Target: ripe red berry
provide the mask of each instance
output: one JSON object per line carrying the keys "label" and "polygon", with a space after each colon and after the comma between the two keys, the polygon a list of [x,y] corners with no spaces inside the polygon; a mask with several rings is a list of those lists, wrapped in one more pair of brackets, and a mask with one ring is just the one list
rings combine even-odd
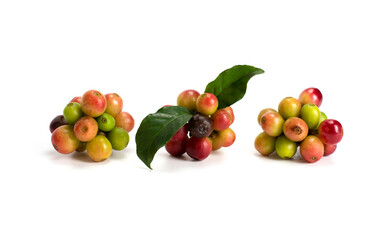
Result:
{"label": "ripe red berry", "polygon": [[315,88],[308,88],[304,90],[300,93],[299,100],[303,106],[304,105],[310,103],[317,105],[317,107],[320,107],[322,103],[323,98],[322,94],[319,89]]}
{"label": "ripe red berry", "polygon": [[187,129],[187,125],[183,125],[185,126],[181,127],[171,139],[171,140],[176,141],[181,141],[185,139],[186,138],[187,138],[188,131]]}
{"label": "ripe red berry", "polygon": [[228,111],[221,109],[217,111],[212,115],[213,125],[214,130],[218,131],[222,131],[230,127],[232,120],[231,122],[231,117]]}
{"label": "ripe red berry", "polygon": [[165,146],[166,151],[173,156],[179,156],[183,155],[186,151],[187,138],[185,138],[179,141],[174,140],[170,140]]}
{"label": "ripe red berry", "polygon": [[327,119],[322,122],[319,127],[319,136],[323,143],[333,145],[335,145],[340,142],[343,136],[343,128],[339,121],[332,119]]}
{"label": "ripe red berry", "polygon": [[231,122],[230,124],[234,124],[233,123],[235,119],[235,116],[233,110],[231,106],[229,106],[225,108],[222,109],[228,112],[230,114]]}
{"label": "ripe red berry", "polygon": [[186,147],[186,151],[189,156],[197,160],[203,160],[208,157],[212,150],[212,143],[210,139],[208,137],[204,138],[199,138],[192,136],[187,142]]}
{"label": "ripe red berry", "polygon": [[330,155],[336,151],[337,145],[324,144],[324,156],[328,156]]}

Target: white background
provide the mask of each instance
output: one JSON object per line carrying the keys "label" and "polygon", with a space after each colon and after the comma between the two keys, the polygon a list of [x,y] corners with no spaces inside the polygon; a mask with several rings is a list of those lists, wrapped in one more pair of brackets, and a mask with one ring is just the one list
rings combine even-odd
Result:
{"label": "white background", "polygon": [[[192,1],[15,1],[0,2],[0,74],[2,103],[0,114],[0,239],[269,239],[391,239],[392,206],[391,185],[392,180],[390,88],[392,55],[391,10],[386,1]],[[233,106],[237,118],[232,127],[238,135],[234,146],[215,153],[202,162],[174,159],[161,149],[153,160],[151,172],[137,157],[134,136],[142,118],[166,104],[176,104],[177,94],[186,89],[195,89],[201,92],[220,72],[237,64],[248,64],[264,69],[265,73],[250,80],[246,96]],[[261,130],[256,121],[258,112],[265,107],[277,108],[281,99],[288,96],[296,97],[306,87],[318,87],[325,97],[320,109],[343,124],[345,135],[335,154],[314,164],[305,164],[297,154],[294,161],[259,156],[253,146],[254,139]],[[109,160],[95,164],[82,154],[61,155],[54,151],[50,141],[49,124],[53,117],[61,113],[68,101],[90,89],[96,89],[104,93],[117,92],[124,100],[124,110],[131,113],[136,121],[129,146],[124,152],[114,152]]]}

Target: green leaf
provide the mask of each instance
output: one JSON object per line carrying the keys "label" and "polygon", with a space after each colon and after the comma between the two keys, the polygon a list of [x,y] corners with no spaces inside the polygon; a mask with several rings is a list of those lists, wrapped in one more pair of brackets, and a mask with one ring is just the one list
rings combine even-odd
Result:
{"label": "green leaf", "polygon": [[145,165],[151,169],[151,163],[157,151],[162,147],[174,136],[177,131],[189,121],[192,116],[191,111],[183,107],[175,106],[171,106],[167,107],[160,108],[156,113],[150,114],[144,118],[139,127],[135,137],[137,148],[137,154],[140,159],[145,163]]}
{"label": "green leaf", "polygon": [[210,93],[214,94],[217,98],[219,102],[218,109],[224,108],[230,106],[243,98],[246,92],[248,82],[254,75],[265,73],[262,69],[247,65],[236,65],[231,68],[224,71],[213,81],[208,84],[205,90],[205,93]]}

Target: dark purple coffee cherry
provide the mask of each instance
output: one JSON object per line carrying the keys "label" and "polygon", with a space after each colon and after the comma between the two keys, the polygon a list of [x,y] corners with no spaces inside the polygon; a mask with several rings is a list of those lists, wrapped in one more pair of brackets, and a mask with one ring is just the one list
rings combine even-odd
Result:
{"label": "dark purple coffee cherry", "polygon": [[52,134],[54,130],[63,125],[67,125],[67,123],[63,115],[59,115],[57,116],[51,121],[50,126],[50,131]]}
{"label": "dark purple coffee cherry", "polygon": [[197,114],[193,116],[189,122],[189,129],[191,136],[202,138],[208,137],[212,133],[213,129],[213,123],[212,119],[204,115],[200,114]]}

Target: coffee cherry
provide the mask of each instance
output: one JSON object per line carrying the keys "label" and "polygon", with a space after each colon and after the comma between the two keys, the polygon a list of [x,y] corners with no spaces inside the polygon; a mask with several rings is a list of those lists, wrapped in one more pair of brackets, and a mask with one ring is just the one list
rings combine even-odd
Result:
{"label": "coffee cherry", "polygon": [[130,113],[123,111],[122,110],[115,118],[115,125],[116,127],[120,127],[124,129],[128,132],[130,132],[134,127],[135,122],[134,119]]}
{"label": "coffee cherry", "polygon": [[199,138],[203,138],[207,137],[212,133],[213,129],[213,123],[212,119],[204,115],[200,114],[197,114],[193,116],[189,122],[189,127],[190,135]]}
{"label": "coffee cherry", "polygon": [[302,105],[309,104],[307,103],[312,103],[314,104],[318,107],[320,107],[323,99],[323,97],[319,89],[315,88],[308,88],[304,90],[300,93],[299,100],[300,101]]}
{"label": "coffee cherry", "polygon": [[205,115],[211,115],[215,113],[218,107],[218,100],[214,94],[208,93],[203,93],[197,98],[196,103],[196,107],[198,112]]}
{"label": "coffee cherry", "polygon": [[83,94],[81,102],[81,107],[84,113],[92,117],[97,117],[104,113],[106,109],[107,103],[105,96],[103,94],[96,90],[89,90]]}
{"label": "coffee cherry", "polygon": [[267,156],[274,152],[275,150],[275,144],[276,138],[270,136],[264,132],[261,132],[256,138],[254,142],[254,145],[257,151],[261,154],[265,156]]}
{"label": "coffee cherry", "polygon": [[301,103],[296,99],[292,97],[285,97],[280,103],[278,109],[278,111],[284,119],[287,119],[291,117],[299,117],[300,115],[301,107]]}
{"label": "coffee cherry", "polygon": [[290,140],[296,142],[302,141],[308,134],[308,127],[305,121],[300,118],[296,117],[292,117],[288,119],[284,122],[283,128],[283,132],[286,137]]}
{"label": "coffee cherry", "polygon": [[57,116],[51,121],[50,126],[50,131],[52,134],[54,130],[63,125],[67,125],[67,123],[63,115],[59,115]]}
{"label": "coffee cherry", "polygon": [[203,138],[200,138],[192,136],[187,142],[186,145],[186,153],[191,157],[197,160],[203,160],[208,157],[212,150],[212,144],[211,140],[207,137]]}
{"label": "coffee cherry", "polygon": [[217,111],[212,115],[213,125],[214,130],[218,131],[222,131],[230,127],[232,120],[231,122],[231,117],[228,111],[226,111],[222,109],[221,109]]}
{"label": "coffee cherry", "polygon": [[171,139],[171,140],[176,141],[181,141],[185,139],[186,138],[187,138],[188,131],[187,127],[188,125],[186,124],[182,127],[181,127]]}
{"label": "coffee cherry", "polygon": [[233,110],[231,106],[229,106],[227,107],[222,109],[226,111],[230,114],[231,123],[229,124],[233,124],[233,123],[235,119],[235,116]]}
{"label": "coffee cherry", "polygon": [[128,146],[129,140],[129,135],[127,131],[122,128],[118,127],[114,127],[107,135],[107,137],[111,144],[113,149],[119,151],[124,149]]}
{"label": "coffee cherry", "polygon": [[217,139],[217,132],[213,132],[209,137],[212,143],[212,151],[215,151],[220,149],[221,147],[222,149],[222,146],[220,142],[219,143],[219,139]]}
{"label": "coffee cherry", "polygon": [[76,150],[75,151],[80,153],[86,151],[86,148],[87,142],[79,142],[79,144]]}
{"label": "coffee cherry", "polygon": [[332,154],[336,151],[337,145],[324,144],[324,156],[328,156]]}
{"label": "coffee cherry", "polygon": [[63,111],[64,119],[65,117],[66,122],[71,125],[75,124],[83,115],[83,113],[80,104],[76,102],[71,102],[67,104]]}
{"label": "coffee cherry", "polygon": [[80,142],[76,137],[73,131],[71,126],[67,125],[64,125],[59,127],[52,133],[51,140],[52,144],[56,151],[63,154],[68,154],[74,152],[78,147]]}
{"label": "coffee cherry", "polygon": [[107,104],[105,112],[111,115],[111,116],[115,117],[122,111],[123,107],[123,101],[121,97],[116,93],[110,93],[105,95],[106,100]]}
{"label": "coffee cherry", "polygon": [[323,112],[320,112],[320,118],[317,126],[316,129],[318,129],[320,125],[323,121],[327,119],[327,115]]}
{"label": "coffee cherry", "polygon": [[98,128],[103,131],[108,132],[112,130],[115,126],[116,123],[114,117],[111,115],[107,113],[103,113],[102,115],[97,118]]}
{"label": "coffee cherry", "polygon": [[230,128],[228,128],[222,131],[217,132],[216,138],[213,140],[215,140],[217,145],[220,146],[224,147],[228,147],[230,146],[235,142],[236,136],[235,132]]}
{"label": "coffee cherry", "polygon": [[172,139],[167,142],[165,146],[166,151],[173,156],[179,156],[183,155],[186,151],[187,138],[182,139],[184,140],[177,141]]}
{"label": "coffee cherry", "polygon": [[268,112],[262,115],[260,123],[262,128],[269,136],[276,137],[282,134],[283,130],[284,118],[283,120],[282,116],[277,112],[270,111],[272,112]]}
{"label": "coffee cherry", "polygon": [[283,134],[276,139],[275,146],[276,153],[282,158],[284,159],[288,159],[292,158],[295,154],[297,150],[297,143],[290,140],[286,137]]}
{"label": "coffee cherry", "polygon": [[320,115],[320,111],[316,105],[312,103],[308,104],[306,104],[302,106],[300,117],[305,121],[308,126],[309,129],[316,129],[317,126],[319,122],[321,114]]}
{"label": "coffee cherry", "polygon": [[82,97],[81,96],[77,96],[73,98],[70,102],[76,102],[80,104],[81,104]]}
{"label": "coffee cherry", "polygon": [[328,119],[323,121],[320,125],[318,129],[319,131],[319,136],[322,142],[326,144],[334,145],[338,144],[341,140],[343,136],[343,130],[342,126],[339,121],[332,119]]}
{"label": "coffee cherry", "polygon": [[85,116],[81,118],[75,123],[75,124],[73,128],[74,133],[77,139],[83,142],[87,142],[91,140],[97,135],[98,129],[98,124],[95,119],[89,116]]}
{"label": "coffee cherry", "polygon": [[196,110],[196,101],[200,94],[200,93],[195,90],[186,90],[184,91],[178,95],[177,100],[177,105],[180,106],[184,107],[192,111]]}
{"label": "coffee cherry", "polygon": [[277,111],[271,108],[267,108],[262,110],[261,110],[258,115],[257,120],[258,124],[261,126],[261,119],[262,115],[263,115],[268,112],[277,112]]}
{"label": "coffee cherry", "polygon": [[300,147],[300,152],[304,160],[310,163],[313,163],[319,160],[323,157],[324,153],[324,146],[320,139],[318,137],[310,135],[304,139],[305,140],[301,142]]}
{"label": "coffee cherry", "polygon": [[105,160],[111,156],[112,152],[112,146],[109,140],[105,137],[101,135],[97,135],[97,136],[87,143],[86,149],[88,155],[92,160],[97,162]]}

